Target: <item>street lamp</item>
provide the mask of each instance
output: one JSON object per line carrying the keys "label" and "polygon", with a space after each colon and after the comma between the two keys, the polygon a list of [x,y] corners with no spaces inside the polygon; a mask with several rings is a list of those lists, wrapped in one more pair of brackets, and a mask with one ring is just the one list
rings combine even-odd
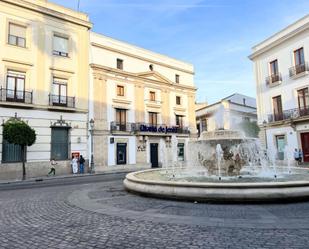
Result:
{"label": "street lamp", "polygon": [[267,122],[265,119],[263,122],[264,133],[266,134],[264,134],[265,138],[265,142],[266,150],[268,149],[267,140],[267,131],[266,133]]}
{"label": "street lamp", "polygon": [[95,173],[95,169],[93,154],[93,137],[94,125],[94,121],[92,118],[89,122],[89,130],[91,137],[91,151],[90,166],[91,170],[90,168],[90,173]]}

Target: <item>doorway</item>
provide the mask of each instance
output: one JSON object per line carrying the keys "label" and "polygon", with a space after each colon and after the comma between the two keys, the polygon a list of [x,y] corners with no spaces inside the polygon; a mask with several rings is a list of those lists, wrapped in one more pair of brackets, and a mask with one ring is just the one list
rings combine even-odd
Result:
{"label": "doorway", "polygon": [[305,133],[301,133],[301,142],[303,153],[303,158],[304,162],[309,162],[309,132]]}
{"label": "doorway", "polygon": [[122,165],[127,163],[127,144],[125,143],[117,143],[116,155],[117,159],[117,165]]}
{"label": "doorway", "polygon": [[158,143],[150,143],[150,155],[151,167],[153,168],[157,168],[159,166],[158,161]]}

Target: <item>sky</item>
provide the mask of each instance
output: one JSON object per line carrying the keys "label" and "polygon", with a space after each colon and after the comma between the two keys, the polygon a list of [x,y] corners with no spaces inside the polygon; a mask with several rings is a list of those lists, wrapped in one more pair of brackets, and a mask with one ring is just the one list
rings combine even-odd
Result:
{"label": "sky", "polygon": [[[194,64],[195,73],[195,85],[198,89],[196,99],[198,103],[206,101],[210,104],[236,92],[250,96],[255,97],[255,82],[253,72],[253,63],[247,58],[251,53],[251,48],[258,43],[309,13],[309,0],[154,0],[150,1],[134,0],[80,0],[80,11],[87,13],[94,26],[92,31],[123,41]],[[51,0],[49,1],[77,10],[78,0]]]}

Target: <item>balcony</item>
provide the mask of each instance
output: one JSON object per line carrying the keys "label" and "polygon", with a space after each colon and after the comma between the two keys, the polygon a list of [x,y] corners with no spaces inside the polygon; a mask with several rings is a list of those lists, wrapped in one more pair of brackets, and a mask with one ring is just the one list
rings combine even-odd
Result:
{"label": "balcony", "polygon": [[280,73],[276,73],[278,74],[273,74],[267,77],[266,78],[266,85],[269,86],[274,86],[280,84],[282,80],[282,77]]}
{"label": "balcony", "polygon": [[15,89],[12,89],[0,88],[0,100],[1,102],[12,103],[18,103],[27,104],[29,105],[33,104],[33,92],[27,91],[19,91]]}
{"label": "balcony", "polygon": [[294,66],[289,69],[290,77],[294,77],[298,75],[302,75],[306,73],[308,73],[309,69],[309,66],[307,62],[305,62],[305,63],[297,65]]}
{"label": "balcony", "polygon": [[295,119],[303,118],[304,117],[308,117],[309,119],[309,106],[306,106],[308,107],[289,109],[290,110],[285,110],[281,113],[275,114],[269,114],[268,117],[268,122],[274,122]]}
{"label": "balcony", "polygon": [[58,95],[49,94],[49,104],[50,106],[59,107],[70,108],[74,109],[75,107],[75,97],[64,96]]}
{"label": "balcony", "polygon": [[136,124],[132,123],[121,123],[113,121],[110,125],[110,129],[112,133],[117,132],[133,132],[134,130],[134,125]]}

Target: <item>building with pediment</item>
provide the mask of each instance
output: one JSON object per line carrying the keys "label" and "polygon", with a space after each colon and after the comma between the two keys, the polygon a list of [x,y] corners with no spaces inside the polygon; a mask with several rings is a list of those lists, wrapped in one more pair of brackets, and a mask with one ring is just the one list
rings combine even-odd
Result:
{"label": "building with pediment", "polygon": [[186,162],[188,139],[196,135],[195,112],[195,103],[194,70],[192,65],[184,62],[131,45],[96,33],[91,33],[90,38],[91,46],[90,53],[90,105],[89,114],[94,120],[94,162],[97,170],[110,166],[137,165],[156,167],[178,162]]}

